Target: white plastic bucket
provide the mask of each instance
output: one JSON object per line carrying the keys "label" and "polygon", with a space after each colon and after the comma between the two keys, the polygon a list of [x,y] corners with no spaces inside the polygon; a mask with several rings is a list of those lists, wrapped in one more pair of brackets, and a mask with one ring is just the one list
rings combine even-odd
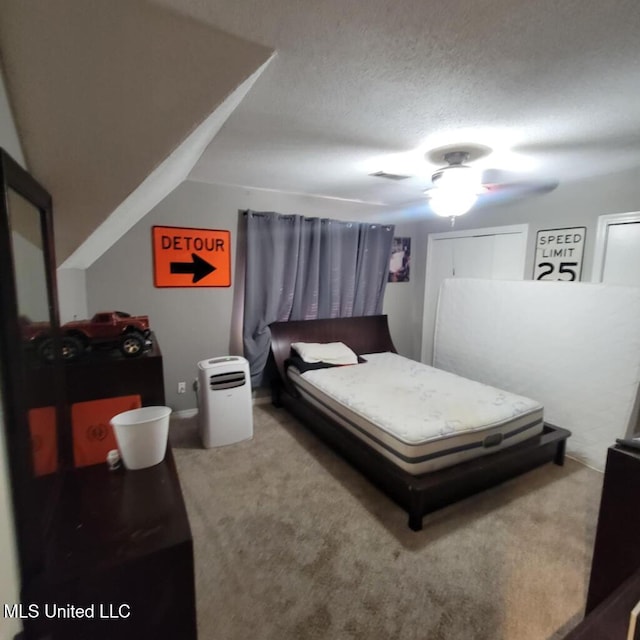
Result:
{"label": "white plastic bucket", "polygon": [[160,463],[164,459],[168,439],[169,419],[172,410],[168,407],[162,406],[151,406],[126,411],[113,417],[110,422],[113,428],[123,462],[126,468],[130,470],[144,469]]}

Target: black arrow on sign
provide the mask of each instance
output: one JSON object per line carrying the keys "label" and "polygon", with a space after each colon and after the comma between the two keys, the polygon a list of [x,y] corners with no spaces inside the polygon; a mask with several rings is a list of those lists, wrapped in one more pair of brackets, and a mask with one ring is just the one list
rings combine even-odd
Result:
{"label": "black arrow on sign", "polygon": [[170,273],[175,274],[193,274],[192,283],[196,283],[217,269],[217,268],[194,253],[192,253],[192,262],[170,262]]}

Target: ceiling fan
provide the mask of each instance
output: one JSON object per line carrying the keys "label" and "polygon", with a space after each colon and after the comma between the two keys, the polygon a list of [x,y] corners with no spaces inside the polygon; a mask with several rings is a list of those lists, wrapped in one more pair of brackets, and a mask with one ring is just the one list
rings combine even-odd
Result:
{"label": "ceiling fan", "polygon": [[484,145],[452,145],[432,150],[424,156],[432,164],[447,163],[432,174],[432,186],[425,190],[431,209],[438,215],[451,218],[453,224],[455,217],[468,212],[480,198],[485,200],[499,196],[513,198],[549,192],[558,185],[557,181],[549,181],[529,179],[523,180],[515,174],[499,169],[481,169],[473,165],[476,161],[489,155],[492,150]]}

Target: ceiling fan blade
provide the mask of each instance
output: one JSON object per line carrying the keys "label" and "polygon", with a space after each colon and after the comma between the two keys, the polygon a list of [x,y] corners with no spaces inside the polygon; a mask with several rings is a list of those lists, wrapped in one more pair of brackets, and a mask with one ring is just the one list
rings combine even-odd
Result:
{"label": "ceiling fan blade", "polygon": [[[540,195],[553,191],[559,184],[558,180],[539,175],[535,177],[519,171],[489,167],[476,174],[476,180],[479,180],[479,185],[476,191],[478,198],[478,204],[485,205],[493,203],[504,202]],[[453,183],[447,182],[447,187],[456,191],[464,187],[463,180],[457,180],[463,176],[457,172],[471,168],[464,164],[468,156],[467,150],[459,149],[446,149],[445,160],[450,164],[439,169],[433,174],[431,184],[424,192],[429,200],[438,190],[444,188],[444,178],[457,178]],[[452,154],[459,154],[460,162],[452,162]],[[456,182],[460,182],[459,186],[454,186]]]}
{"label": "ceiling fan blade", "polygon": [[507,169],[497,168],[491,167],[493,168],[487,168],[482,171],[482,184],[506,184],[523,182],[528,181],[527,174]]}
{"label": "ceiling fan blade", "polygon": [[560,182],[553,180],[521,180],[518,181],[502,183],[483,183],[487,191],[481,197],[486,200],[503,200],[520,198],[546,194],[556,189]]}

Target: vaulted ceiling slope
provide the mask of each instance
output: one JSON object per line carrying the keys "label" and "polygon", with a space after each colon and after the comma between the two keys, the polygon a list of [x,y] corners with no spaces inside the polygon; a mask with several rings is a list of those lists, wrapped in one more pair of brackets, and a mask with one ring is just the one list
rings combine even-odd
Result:
{"label": "vaulted ceiling slope", "polygon": [[[270,48],[224,32],[215,27],[141,0],[82,1],[3,0],[0,4],[0,54],[9,97],[29,169],[52,192],[56,214],[57,262],[67,259],[126,202],[119,225],[111,225],[111,231],[125,231],[185,177],[201,153],[274,53]],[[148,178],[156,171],[155,196],[139,196],[139,185],[154,190]],[[170,157],[184,166],[159,172]],[[93,259],[87,255],[69,266],[88,266]],[[93,253],[105,251],[104,241],[92,244]],[[187,140],[191,150],[181,146]]]}

